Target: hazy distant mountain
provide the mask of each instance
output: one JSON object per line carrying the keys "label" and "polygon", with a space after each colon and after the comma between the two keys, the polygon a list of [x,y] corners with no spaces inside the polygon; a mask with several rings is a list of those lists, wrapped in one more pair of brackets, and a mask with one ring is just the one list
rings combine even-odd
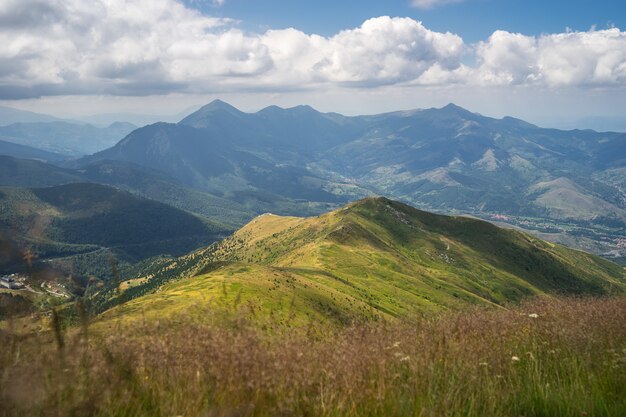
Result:
{"label": "hazy distant mountain", "polygon": [[76,116],[75,119],[99,127],[106,127],[116,122],[123,122],[130,123],[137,126],[143,126],[159,122],[176,122],[193,112],[197,110],[199,106],[193,106],[178,113],[170,115],[140,114],[136,113],[126,113],[122,112],[116,113],[107,113],[84,116]]}
{"label": "hazy distant mountain", "polygon": [[575,120],[559,122],[557,127],[565,129],[592,129],[598,131],[626,132],[626,117],[622,116],[621,117],[613,116],[589,116],[587,117],[583,117]]}
{"label": "hazy distant mountain", "polygon": [[10,125],[16,123],[33,123],[48,122],[65,121],[65,120],[52,116],[28,111],[20,110],[4,106],[0,106],[0,126]]}
{"label": "hazy distant mountain", "polygon": [[196,118],[195,124],[205,123],[209,127],[197,128],[189,126],[190,118],[178,124],[159,123],[136,130],[112,148],[82,159],[79,164],[85,165],[101,160],[117,160],[130,162],[165,172],[188,186],[213,193],[223,194],[241,191],[259,191],[295,199],[334,203],[348,200],[367,193],[354,185],[321,177],[301,164],[308,156],[299,152],[299,144],[294,142],[290,144],[284,136],[277,136],[267,129],[263,131],[257,123],[259,119],[250,120],[249,115],[220,106],[207,111],[205,107],[199,111],[200,117]]}
{"label": "hazy distant mountain", "polygon": [[513,118],[494,119],[475,114],[453,105],[439,109],[392,113],[375,117],[372,128],[359,138],[337,147],[325,154],[320,164],[327,170],[334,169],[362,184],[368,184],[387,193],[427,207],[443,210],[457,209],[461,211],[503,213],[577,219],[589,219],[586,214],[572,212],[560,215],[553,211],[551,202],[536,202],[535,185],[564,177],[575,183],[579,194],[607,201],[603,216],[623,219],[625,205],[620,196],[620,191],[604,182],[593,179],[593,174],[626,165],[626,134],[602,133],[591,131],[561,131],[553,129],[543,129]]}
{"label": "hazy distant mountain", "polygon": [[204,136],[208,135],[212,138],[228,138],[228,143],[251,151],[277,163],[296,162],[305,163],[317,154],[355,138],[367,129],[368,123],[364,118],[351,118],[332,113],[328,114],[321,113],[308,106],[298,106],[286,109],[275,106],[267,107],[254,114],[245,113],[222,101],[215,100],[179,122],[179,124],[204,130]]}
{"label": "hazy distant mountain", "polygon": [[0,156],[7,156],[45,161],[59,161],[65,159],[67,156],[56,153],[43,150],[28,146],[22,145],[7,141],[0,140]]}
{"label": "hazy distant mountain", "polygon": [[87,124],[83,125],[58,121],[52,122],[26,123],[17,123],[6,126],[0,127],[0,138],[6,141],[17,143],[56,153],[73,156],[80,156],[94,153],[112,146],[137,127],[128,123],[116,122],[105,128],[98,128]]}

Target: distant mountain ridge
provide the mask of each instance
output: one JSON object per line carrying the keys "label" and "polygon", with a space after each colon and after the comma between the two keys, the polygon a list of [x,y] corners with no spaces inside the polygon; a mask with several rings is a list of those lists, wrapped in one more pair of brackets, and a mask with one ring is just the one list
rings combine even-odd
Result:
{"label": "distant mountain ridge", "polygon": [[16,123],[28,123],[51,122],[56,122],[65,121],[67,120],[44,114],[22,110],[4,106],[0,106],[0,126],[4,126]]}
{"label": "distant mountain ridge", "polygon": [[138,127],[128,123],[116,122],[105,128],[98,128],[88,124],[69,123],[62,121],[50,121],[52,122],[16,123],[5,126],[0,126],[0,139],[11,142],[65,155],[74,157],[86,155],[111,147]]}
{"label": "distant mountain ridge", "polygon": [[[195,157],[213,158],[206,161],[213,169],[197,170],[197,178],[207,179],[233,173],[227,152],[239,152],[234,158],[253,155],[267,162],[305,168],[311,172],[311,164],[325,175],[335,173],[357,177],[363,185],[378,187],[377,173],[385,167],[410,176],[407,181],[399,177],[392,186],[410,197],[410,188],[420,187],[421,183],[412,179],[428,173],[433,169],[440,169],[455,175],[471,170],[473,176],[489,177],[489,172],[511,170],[520,172],[505,172],[508,178],[516,176],[527,182],[531,173],[520,171],[536,169],[536,177],[549,176],[551,170],[567,168],[568,163],[579,165],[589,171],[619,167],[626,164],[626,153],[622,146],[626,140],[626,134],[543,129],[515,118],[491,119],[450,104],[440,109],[394,112],[380,115],[351,117],[320,113],[307,106],[298,106],[287,110],[273,105],[255,113],[245,113],[224,102],[216,100],[175,124],[155,124],[135,131],[116,147],[84,159],[124,159],[148,166],[154,162],[146,159],[164,151],[188,152],[177,147],[194,147],[194,155],[168,156],[172,163],[197,167],[203,163],[191,159],[185,162],[173,160]],[[177,174],[179,167],[165,166],[160,169]],[[576,170],[569,174],[583,177]],[[483,179],[493,182],[495,178]]]}
{"label": "distant mountain ridge", "polygon": [[0,156],[8,156],[18,158],[53,162],[60,161],[66,158],[66,156],[56,153],[43,150],[37,148],[6,141],[0,139]]}

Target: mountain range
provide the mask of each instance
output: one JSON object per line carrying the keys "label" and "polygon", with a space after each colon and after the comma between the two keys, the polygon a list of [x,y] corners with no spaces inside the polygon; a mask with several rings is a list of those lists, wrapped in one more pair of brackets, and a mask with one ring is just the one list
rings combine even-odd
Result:
{"label": "mountain range", "polygon": [[[494,119],[473,113],[452,104],[439,109],[409,110],[376,115],[349,117],[334,113],[321,113],[306,105],[285,109],[273,105],[255,113],[245,113],[218,99],[175,123],[158,123],[133,130],[113,146],[95,154],[76,159],[40,149],[47,143],[58,142],[60,146],[85,146],[72,134],[104,129],[45,118],[0,127],[0,131],[21,132],[32,139],[32,147],[0,141],[0,153],[14,156],[0,157],[0,186],[29,189],[80,183],[86,205],[94,194],[89,190],[99,183],[129,192],[124,198],[151,199],[213,225],[214,237],[233,232],[255,216],[267,212],[282,215],[315,216],[366,196],[385,195],[428,211],[473,216],[534,233],[538,237],[602,255],[618,262],[625,262],[626,201],[626,137],[624,133],[544,129],[514,118]],[[159,251],[173,254],[178,248],[165,238]],[[133,127],[119,123],[108,128],[117,132],[110,140]],[[155,240],[146,254],[159,254]],[[144,258],[122,254],[122,258],[135,261]],[[70,133],[61,141],[57,128]],[[211,240],[195,240],[196,248]]]}
{"label": "mountain range", "polygon": [[620,231],[626,226],[626,134],[585,130],[565,131],[541,128],[514,118],[495,119],[476,114],[451,104],[442,108],[396,112],[378,115],[349,117],[333,113],[321,113],[306,105],[287,109],[272,106],[255,113],[245,113],[217,99],[175,124],[159,123],[137,129],[111,148],[72,162],[70,166],[78,168],[100,161],[124,161],[166,173],[188,187],[226,198],[243,193],[262,193],[294,200],[337,205],[370,195],[387,195],[425,209],[445,213],[463,213],[549,234],[552,239],[619,258]]}

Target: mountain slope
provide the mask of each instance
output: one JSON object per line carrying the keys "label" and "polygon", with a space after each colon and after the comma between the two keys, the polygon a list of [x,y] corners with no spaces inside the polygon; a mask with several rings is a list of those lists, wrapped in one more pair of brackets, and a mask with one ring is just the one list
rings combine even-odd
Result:
{"label": "mountain slope", "polygon": [[565,176],[582,185],[583,193],[606,199],[611,203],[619,203],[616,191],[587,179],[596,171],[625,165],[626,157],[626,134],[544,129],[513,118],[494,119],[473,113],[452,104],[443,108],[408,112],[398,112],[374,117],[373,128],[357,139],[333,149],[324,163],[327,169],[339,168],[341,174],[355,178],[360,183],[370,184],[387,193],[432,208],[444,210],[456,209],[468,212],[505,212],[511,215],[545,215],[538,207],[525,201],[524,195],[535,182],[552,180]]}
{"label": "mountain slope", "polygon": [[[179,125],[160,123],[137,129],[113,147],[80,160],[79,165],[84,166],[105,160],[113,160],[131,162],[148,168],[160,170],[184,184],[199,190],[221,195],[232,192],[253,191],[277,195],[286,198],[331,203],[344,202],[355,197],[367,195],[366,191],[352,184],[322,178],[305,167],[277,162],[266,154],[276,148],[261,139],[263,132],[251,136],[253,131],[247,129],[245,123],[231,120],[234,116],[220,109],[215,116],[231,127],[194,128],[183,124]],[[210,114],[215,115],[216,111],[212,110]],[[286,151],[278,153],[292,154]],[[255,141],[252,146],[249,141]]]}
{"label": "mountain slope", "polygon": [[[103,264],[108,267],[108,257],[114,256],[125,262],[133,262],[163,253],[180,254],[216,241],[229,230],[220,224],[213,223],[167,205],[143,198],[106,186],[87,183],[74,183],[47,188],[20,188],[0,187],[0,234],[10,241],[14,247],[31,251],[42,261],[50,262],[57,258],[67,265],[61,268],[80,276],[94,274],[99,278],[112,272],[102,270]],[[92,259],[83,259],[78,270],[77,255],[84,258],[89,253]]]}
{"label": "mountain slope", "polygon": [[80,170],[82,177],[91,182],[111,185],[133,193],[201,216],[207,219],[224,225],[235,230],[256,215],[254,211],[239,203],[184,186],[173,178],[159,171],[153,170],[130,163],[106,160],[93,163]]}
{"label": "mountain slope", "polygon": [[265,212],[284,214],[297,212],[307,215],[317,214],[333,207],[331,203],[317,203],[306,201],[296,201],[266,192],[244,191],[227,192],[225,196],[219,196],[185,186],[179,181],[163,172],[128,162],[111,160],[96,161],[79,169],[67,169],[37,161],[9,157],[0,155],[0,186],[19,187],[47,187],[71,183],[88,182],[113,186],[139,196],[160,202],[202,217],[211,222],[220,224],[230,231],[236,230],[258,214]]}
{"label": "mountain slope", "polygon": [[586,194],[584,189],[569,179],[561,177],[551,181],[541,182],[529,187],[529,192],[536,195],[534,203],[539,206],[544,207],[548,210],[550,217],[557,218],[572,218],[584,220],[592,220],[598,218],[607,217],[615,219],[626,224],[626,210],[622,209],[595,196]]}
{"label": "mountain slope", "polygon": [[626,287],[624,270],[618,266],[595,256],[542,241],[512,230],[501,229],[486,222],[462,217],[449,217],[423,212],[406,205],[383,198],[370,198],[318,217],[302,218],[265,215],[257,218],[226,240],[177,259],[163,259],[141,268],[127,285],[137,284],[119,296],[108,299],[100,293],[100,308],[104,309],[129,299],[134,299],[110,311],[104,316],[131,319],[141,312],[148,317],[160,317],[193,308],[196,304],[210,302],[217,306],[248,305],[253,313],[266,317],[269,313],[278,320],[287,321],[294,315],[299,321],[316,320],[338,322],[377,317],[393,317],[465,306],[469,304],[498,306],[536,294],[603,294],[623,291]]}
{"label": "mountain slope", "polygon": [[4,155],[0,155],[0,186],[23,187],[43,187],[59,185],[75,182],[85,182],[82,176],[79,172],[54,166],[37,160],[16,158]]}

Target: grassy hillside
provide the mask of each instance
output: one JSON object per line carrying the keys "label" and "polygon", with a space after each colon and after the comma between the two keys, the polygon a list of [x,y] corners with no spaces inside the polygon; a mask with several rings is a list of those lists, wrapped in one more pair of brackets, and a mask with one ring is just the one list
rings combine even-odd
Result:
{"label": "grassy hillside", "polygon": [[120,288],[99,295],[95,300],[101,310],[128,300],[132,300],[106,313],[104,317],[121,317],[127,320],[142,317],[161,318],[194,311],[194,306],[210,304],[229,308],[236,305],[246,305],[252,315],[271,316],[277,321],[305,323],[312,321],[346,323],[355,320],[402,316],[479,305],[502,306],[535,294],[604,294],[623,291],[626,283],[623,268],[598,257],[542,241],[516,231],[503,229],[479,220],[430,214],[384,198],[370,198],[318,217],[302,218],[265,215],[258,217],[226,240],[177,259],[162,259],[143,266]]}

